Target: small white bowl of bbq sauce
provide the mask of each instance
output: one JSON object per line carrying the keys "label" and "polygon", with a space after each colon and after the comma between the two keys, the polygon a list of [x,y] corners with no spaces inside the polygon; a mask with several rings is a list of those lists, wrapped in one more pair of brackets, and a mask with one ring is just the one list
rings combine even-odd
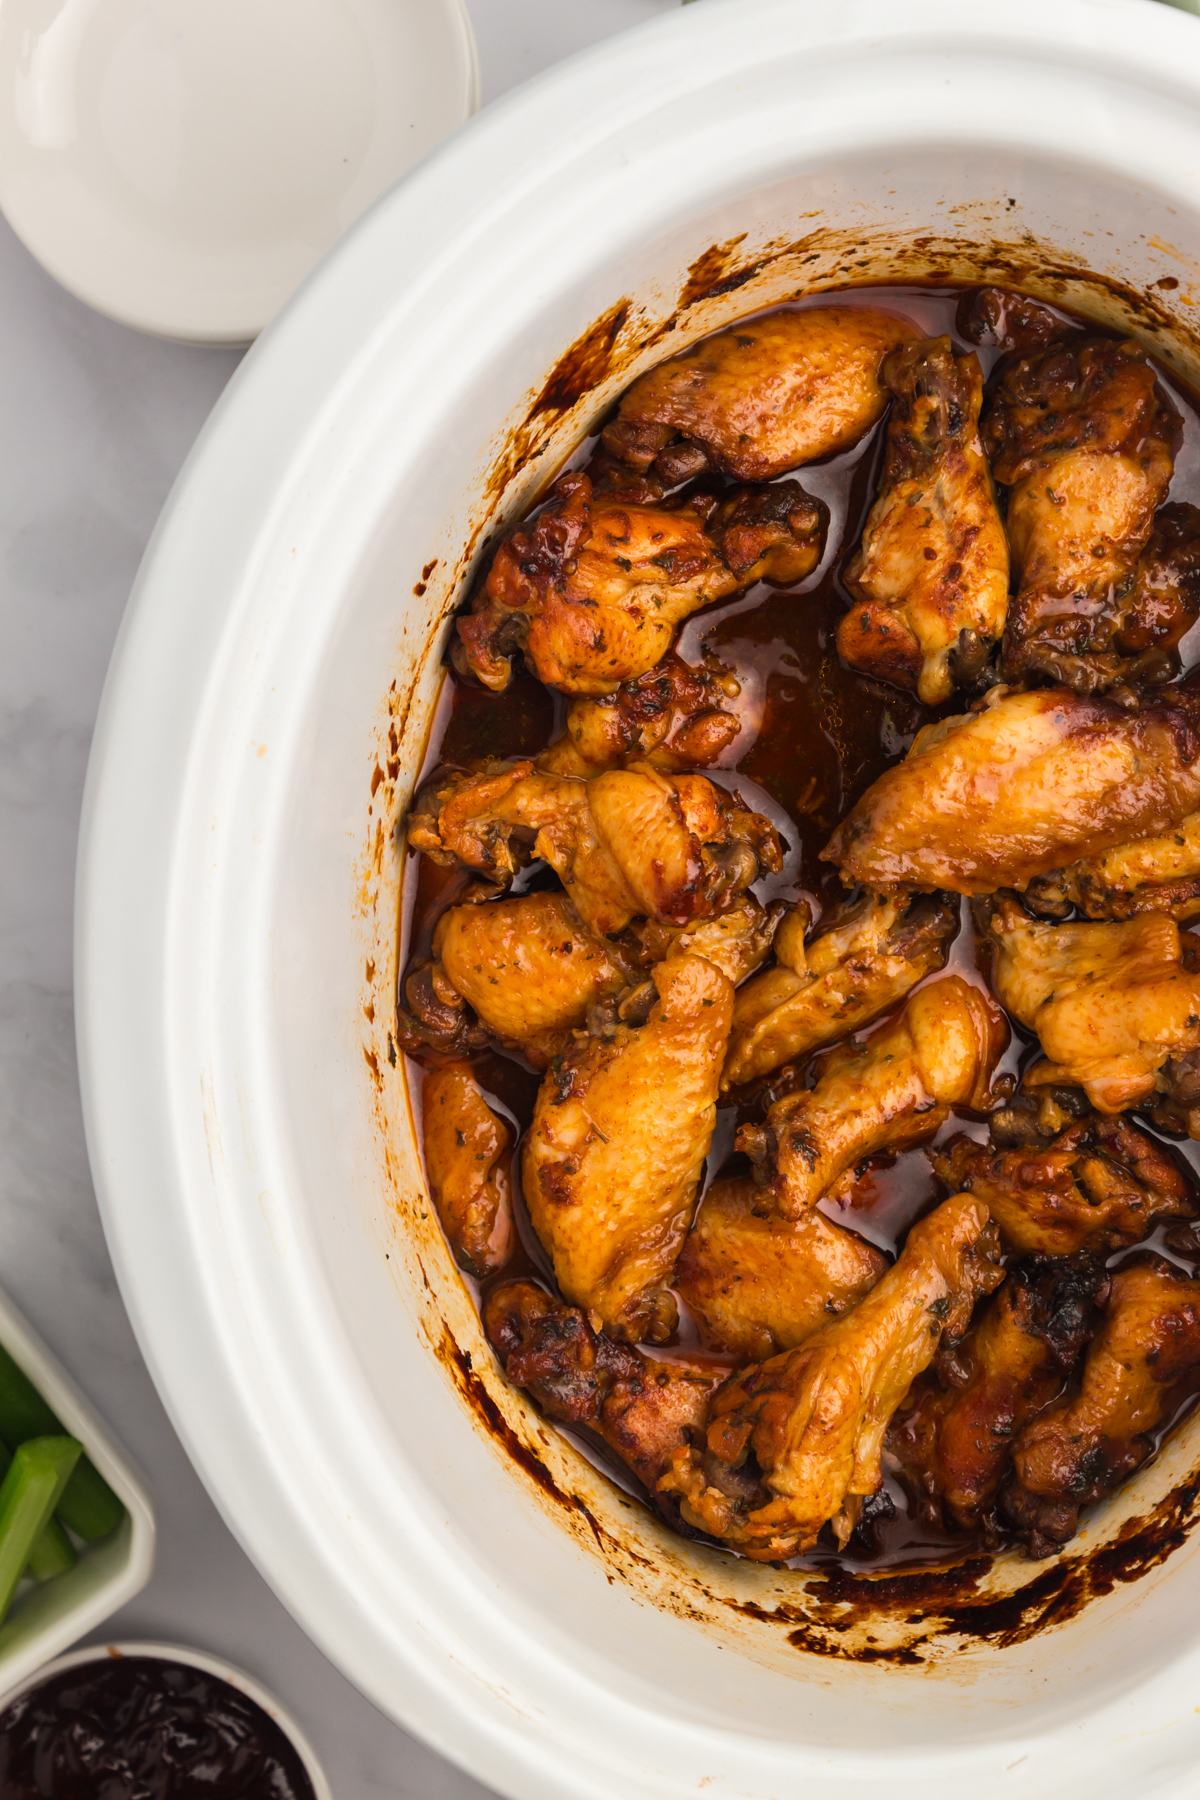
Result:
{"label": "small white bowl of bbq sauce", "polygon": [[197,1650],[159,1642],[123,1642],[89,1647],[61,1656],[0,1699],[0,1790],[8,1800],[88,1800],[97,1792],[125,1794],[118,1783],[125,1778],[130,1792],[154,1794],[156,1800],[185,1800],[227,1794],[266,1800],[333,1800],[332,1790],[302,1729],[285,1707],[255,1679],[222,1658]]}

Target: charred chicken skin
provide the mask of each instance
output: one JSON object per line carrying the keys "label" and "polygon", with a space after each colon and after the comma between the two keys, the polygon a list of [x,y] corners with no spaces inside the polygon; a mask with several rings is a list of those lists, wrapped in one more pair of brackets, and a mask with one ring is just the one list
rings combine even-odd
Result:
{"label": "charred chicken skin", "polygon": [[880,418],[889,398],[879,373],[886,353],[917,335],[906,320],[866,308],[821,307],[770,313],[703,340],[641,376],[622,398],[616,419],[602,434],[603,449],[615,462],[668,486],[711,469],[742,481],[768,481],[803,464],[848,449]]}
{"label": "charred chicken skin", "polygon": [[662,963],[654,972],[649,1013],[642,1025],[615,1019],[572,1047],[542,1083],[523,1154],[523,1191],[534,1228],[551,1257],[562,1295],[597,1316],[609,1334],[628,1341],[664,1342],[675,1328],[677,1308],[666,1287],[692,1218],[697,1188],[715,1123],[717,1085],[732,1013],[732,986],[714,965],[700,956],[681,956]]}
{"label": "charred chicken skin", "polygon": [[984,1205],[968,1196],[956,1196],[912,1227],[898,1261],[855,1308],[797,1347],[732,1376],[713,1396],[704,1439],[677,1450],[659,1492],[678,1494],[683,1519],[756,1559],[779,1560],[811,1547],[828,1521],[842,1547],[849,1540],[864,1500],[880,1486],[883,1441],[891,1419],[918,1375],[928,1367],[943,1337],[952,1342],[966,1331],[975,1302],[1001,1282],[997,1239]]}
{"label": "charred chicken skin", "polygon": [[810,573],[820,558],[826,510],[793,482],[761,491],[742,490],[725,499],[701,493],[680,504],[646,505],[593,494],[589,475],[577,472],[559,477],[547,504],[534,520],[522,522],[500,545],[470,613],[459,618],[456,660],[487,687],[501,692],[511,679],[513,653],[519,650],[537,677],[549,686],[577,695],[606,695],[653,668],[669,650],[676,625],[701,607],[763,579],[789,585]]}
{"label": "charred chicken skin", "polygon": [[728,705],[739,693],[739,684],[731,672],[710,655],[698,666],[689,665],[671,651],[655,667],[602,698],[577,698],[570,707],[563,734],[537,758],[537,767],[547,773],[583,777],[643,760],[671,773],[716,763],[742,729],[742,720]]}
{"label": "charred chicken skin", "polygon": [[843,1045],[829,1054],[814,1088],[786,1095],[770,1107],[765,1125],[744,1125],[738,1133],[737,1146],[751,1156],[760,1188],[760,1208],[797,1220],[849,1170],[879,1152],[911,1147],[935,1135],[955,1105],[979,1110],[985,1104],[990,1076],[1005,1039],[1005,1027],[996,1009],[979,989],[952,975],[916,991],[894,1021],[879,1028],[864,1042]]}
{"label": "charred chicken skin", "polygon": [[1108,924],[1051,924],[1031,919],[1011,896],[978,907],[978,915],[995,950],[994,988],[1009,1013],[1037,1034],[1046,1058],[1026,1073],[1025,1086],[1080,1086],[1097,1112],[1113,1114],[1148,1101],[1159,1088],[1158,1076],[1169,1058],[1200,1048],[1200,976],[1186,966],[1178,924],[1161,913]]}
{"label": "charred chicken skin", "polygon": [[940,1351],[930,1371],[918,1383],[888,1433],[887,1446],[920,1499],[928,1522],[973,1529],[993,1504],[1006,1473],[1012,1439],[1058,1396],[1094,1328],[1095,1298],[1105,1279],[1103,1264],[1087,1255],[1065,1259],[1030,1256],[1008,1266],[1003,1283],[960,1344]]}
{"label": "charred chicken skin", "polygon": [[1185,1277],[1159,1257],[1146,1257],[1112,1275],[1101,1328],[1088,1351],[1078,1392],[1058,1402],[1027,1426],[1013,1447],[1013,1475],[1004,1490],[1001,1503],[1011,1523],[1025,1536],[1029,1554],[1037,1559],[1051,1555],[1074,1536],[1082,1508],[1104,1498],[1151,1456],[1156,1429],[1166,1422],[1195,1383],[1200,1365],[1200,1282]]}
{"label": "charred chicken skin", "polygon": [[1007,886],[1021,891],[1036,877],[1132,840],[1166,831],[1200,807],[1200,682],[1191,677],[1133,709],[1058,688],[1019,692],[995,688],[977,710],[923,728],[904,761],[883,773],[841,823],[821,856],[837,866],[845,884],[860,882],[877,889],[938,888],[981,896]]}
{"label": "charred chicken skin", "polygon": [[960,681],[977,676],[1004,630],[1008,604],[1008,545],[978,433],[984,378],[976,355],[956,356],[948,336],[899,347],[887,356],[882,373],[893,402],[887,428],[886,455],[879,493],[866,524],[860,547],[843,576],[855,602],[839,625],[837,640],[840,655],[853,668],[913,692],[928,706],[946,701]]}
{"label": "charred chicken skin", "polygon": [[758,1215],[756,1184],[745,1178],[716,1181],[704,1196],[678,1262],[673,1285],[697,1320],[705,1346],[747,1361],[761,1361],[782,1350],[793,1348],[861,1300],[887,1270],[883,1253],[813,1209],[796,1221]]}
{"label": "charred chicken skin", "polygon": [[1031,883],[1026,893],[1026,904],[1040,916],[1065,917],[1073,907],[1092,920],[1124,920],[1145,912],[1164,913],[1181,923],[1200,916],[1200,812],[1190,814],[1172,829],[1079,861]]}
{"label": "charred chicken skin", "polygon": [[994,346],[1024,354],[1043,348],[1056,339],[1073,335],[1076,328],[1060,317],[1048,306],[1024,294],[994,287],[981,287],[963,295],[956,310],[956,327],[960,335],[975,344]]}
{"label": "charred chicken skin", "polygon": [[769,822],[699,774],[669,776],[646,764],[605,772],[588,780],[545,774],[524,760],[489,774],[448,776],[419,796],[408,826],[409,845],[448,866],[460,861],[502,887],[532,858],[543,858],[560,878],[585,926],[601,934],[617,933],[639,916],[682,926],[725,911],[759,875],[780,868],[779,839]]}
{"label": "charred chicken skin", "polygon": [[512,1141],[508,1127],[489,1106],[468,1063],[456,1062],[426,1072],[422,1088],[423,1146],[426,1173],[434,1205],[456,1259],[468,1273],[481,1278],[501,1268],[511,1253],[514,1237],[511,1183]]}
{"label": "charred chicken skin", "polygon": [[937,896],[915,900],[866,894],[805,942],[806,913],[794,912],[782,918],[774,942],[776,966],[753,979],[736,997],[733,1028],[722,1083],[723,1090],[756,1078],[868,1024],[909,992],[919,980],[943,967],[958,924],[956,909]]}

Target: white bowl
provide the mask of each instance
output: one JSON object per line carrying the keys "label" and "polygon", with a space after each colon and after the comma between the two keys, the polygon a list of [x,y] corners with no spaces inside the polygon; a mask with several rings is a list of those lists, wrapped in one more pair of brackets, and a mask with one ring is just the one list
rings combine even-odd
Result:
{"label": "white bowl", "polygon": [[100,1626],[143,1589],[150,1577],[154,1563],[155,1525],[151,1501],[142,1480],[125,1453],[68,1376],[4,1294],[0,1292],[0,1342],[71,1435],[79,1439],[88,1457],[125,1505],[127,1516],[109,1537],[80,1549],[75,1566],[41,1585],[23,1585],[0,1629],[0,1696],[7,1693],[68,1646]]}
{"label": "white bowl", "polygon": [[476,49],[464,0],[3,0],[0,23],[0,208],[26,245],[64,286],[100,311],[137,328],[192,342],[246,343],[271,319],[321,255],[382,191],[466,119],[480,102]]}
{"label": "white bowl", "polygon": [[0,1708],[57,1675],[96,1662],[105,1662],[115,1656],[159,1659],[196,1669],[223,1680],[261,1708],[279,1726],[295,1748],[314,1788],[314,1800],[333,1800],[332,1791],[312,1747],[298,1723],[277,1698],[252,1677],[220,1657],[186,1647],[154,1641],[122,1641],[89,1647],[63,1655],[16,1685],[0,1693]]}
{"label": "white bowl", "polygon": [[[1191,1794],[1200,1741],[1196,1544],[1187,1538],[1200,1416],[1056,1565],[1003,1562],[960,1599],[899,1591],[872,1644],[795,1579],[672,1538],[597,1475],[501,1380],[425,1203],[402,1072],[389,1055],[400,859],[393,830],[421,757],[449,614],[485,528],[515,513],[635,370],[723,321],[803,288],[889,276],[1026,277],[1096,316],[1145,331],[1168,362],[1200,372],[1192,323],[1200,290],[1200,62],[1194,21],[1143,0],[1015,0],[999,12],[944,0],[855,0],[836,9],[795,0],[706,0],[579,57],[480,117],[359,226],[243,365],[197,448],[156,534],[126,616],[99,720],[85,806],[78,893],[78,1020],[89,1148],[119,1276],[146,1357],[190,1453],[244,1545],[315,1639],[377,1703],[491,1785],[520,1796],[808,1796],[810,1800],[1008,1795],[1016,1776],[1028,1796]],[[701,260],[743,284],[699,299],[689,270]],[[992,1643],[962,1635],[972,1605],[991,1595]]]}

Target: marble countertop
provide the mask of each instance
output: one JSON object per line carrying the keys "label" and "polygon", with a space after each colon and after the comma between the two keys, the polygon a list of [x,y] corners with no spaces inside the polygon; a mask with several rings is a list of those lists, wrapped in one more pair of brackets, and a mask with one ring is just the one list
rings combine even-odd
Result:
{"label": "marble countertop", "polygon": [[[72,1012],[72,897],[78,815],[91,732],[110,651],[143,548],[178,468],[236,364],[237,353],[172,346],[113,325],[70,297],[35,263],[0,219],[0,392],[0,531],[5,577],[0,595],[4,655],[0,661],[0,1180],[0,1281],[108,1420],[148,1475],[157,1503],[160,1535],[157,1571],[145,1592],[98,1635],[168,1639],[225,1654],[271,1686],[307,1726],[339,1800],[468,1800],[487,1791],[394,1726],[335,1671],[267,1588],[226,1527],[176,1439],[136,1347],[114,1279],[92,1191],[79,1106]],[[485,103],[578,49],[668,9],[678,0],[467,0],[479,41]]]}

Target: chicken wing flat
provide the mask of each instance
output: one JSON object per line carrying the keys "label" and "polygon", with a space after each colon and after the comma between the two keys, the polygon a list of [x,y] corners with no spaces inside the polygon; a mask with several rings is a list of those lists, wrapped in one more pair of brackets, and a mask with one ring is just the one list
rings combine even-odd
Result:
{"label": "chicken wing flat", "polygon": [[921,1500],[927,1521],[969,1529],[977,1525],[994,1502],[1006,1473],[1012,1439],[1058,1396],[1093,1330],[1096,1294],[1106,1278],[1102,1263],[1086,1255],[1065,1259],[1031,1256],[1009,1265],[1003,1283],[959,1346],[941,1349],[929,1373],[919,1381],[888,1433],[887,1446]]}
{"label": "chicken wing flat", "polygon": [[749,1081],[864,1026],[905,996],[919,980],[943,967],[958,924],[956,908],[937,896],[915,900],[867,894],[806,943],[806,915],[796,911],[783,918],[775,937],[776,966],[749,983],[737,996],[730,1045],[722,1081],[723,1090]]}
{"label": "chicken wing flat", "polygon": [[746,1178],[717,1181],[704,1196],[678,1262],[673,1285],[698,1322],[706,1347],[755,1362],[796,1346],[861,1300],[887,1270],[887,1258],[878,1250],[813,1209],[794,1222],[775,1216],[764,1218],[753,1211],[759,1199],[754,1182]]}
{"label": "chicken wing flat", "polygon": [[914,693],[928,706],[947,701],[960,679],[976,676],[1004,630],[1008,604],[1008,544],[978,432],[984,378],[976,355],[955,356],[949,336],[902,346],[888,354],[881,373],[893,398],[880,491],[866,523],[861,544],[843,576],[855,601],[838,626],[837,649],[851,667]]}
{"label": "chicken wing flat", "polygon": [[759,875],[781,867],[780,841],[770,823],[701,775],[669,776],[646,764],[603,773],[588,780],[546,774],[523,760],[486,775],[449,775],[419,796],[409,819],[408,844],[444,864],[464,863],[503,887],[531,858],[543,858],[562,880],[583,923],[595,933],[614,934],[639,915],[682,926],[726,910]]}
{"label": "chicken wing flat", "polygon": [[1036,1032],[1047,1060],[1025,1073],[1025,1086],[1080,1086],[1096,1111],[1112,1114],[1147,1101],[1157,1091],[1158,1073],[1170,1057],[1200,1047],[1200,976],[1186,967],[1178,924],[1162,914],[1145,914],[1122,922],[1056,925],[1034,920],[1009,896],[978,907],[979,918],[996,951],[993,986],[1001,1002],[1020,1022]]}
{"label": "chicken wing flat", "polygon": [[1128,919],[1145,912],[1165,913],[1181,923],[1200,915],[1200,811],[1189,815],[1171,830],[1078,861],[1034,881],[1026,892],[1026,903],[1040,916],[1065,917],[1073,906],[1092,920]]}
{"label": "chicken wing flat", "polygon": [[[678,1494],[684,1520],[760,1560],[780,1560],[812,1546],[824,1524],[831,1520],[840,1546],[848,1542],[864,1498],[880,1486],[882,1445],[890,1420],[916,1378],[927,1368],[944,1337],[952,1342],[966,1330],[975,1301],[1004,1279],[997,1262],[998,1241],[984,1205],[968,1196],[955,1196],[912,1228],[897,1262],[854,1309],[800,1345],[732,1377],[713,1396],[704,1443],[676,1449],[659,1491]],[[761,1478],[752,1479],[746,1465],[752,1454]]]}
{"label": "chicken wing flat", "polygon": [[1051,1257],[1069,1257],[1079,1252],[1108,1253],[1139,1241],[1161,1220],[1197,1217],[1196,1188],[1158,1142],[1123,1119],[1089,1113],[1049,1140],[1009,1148],[997,1143],[995,1124],[991,1143],[980,1144],[960,1134],[941,1147],[932,1159],[939,1179],[952,1190],[969,1190],[986,1202],[1007,1246],[1020,1253],[1039,1252]]}
{"label": "chicken wing flat", "polygon": [[876,1153],[909,1148],[932,1137],[947,1119],[952,1105],[980,1109],[985,1101],[992,1070],[1005,1041],[1006,1027],[982,990],[953,975],[932,983],[911,995],[900,1015],[864,1041],[841,1046],[828,1056],[815,1087],[787,1095],[770,1107],[765,1125],[742,1125],[736,1143],[754,1161],[760,1208],[796,1220],[830,1190],[843,1174]]}
{"label": "chicken wing flat", "polygon": [[425,1072],[421,1092],[425,1170],[434,1206],[457,1261],[468,1273],[481,1278],[501,1268],[510,1255],[514,1239],[511,1182],[511,1133],[485,1100],[469,1064],[456,1062]]}
{"label": "chicken wing flat", "polygon": [[979,709],[923,728],[904,761],[883,773],[838,827],[821,857],[837,866],[847,886],[859,882],[878,889],[908,887],[987,895],[1004,886],[1023,890],[1033,878],[1138,838],[1168,830],[1200,806],[1200,682],[1190,677],[1129,711],[1104,697],[1086,697],[1061,688],[1019,692],[994,688]]}
{"label": "chicken wing flat", "polygon": [[767,481],[805,463],[849,448],[881,417],[888,397],[879,369],[889,350],[918,335],[905,320],[879,311],[833,306],[800,310],[781,310],[744,322],[701,341],[638,378],[623,397],[616,418],[601,435],[605,452],[619,463],[668,485],[710,469],[742,481]]}
{"label": "chicken wing flat", "polygon": [[[981,429],[995,478],[1009,489],[1007,525],[1017,584],[1004,641],[1003,674],[1012,681],[1037,673],[1089,693],[1110,685],[1123,670],[1129,650],[1120,640],[1137,567],[1170,484],[1183,425],[1139,343],[1073,334],[1012,362],[1004,371]],[[1182,634],[1183,622],[1163,620],[1163,644]]]}
{"label": "chicken wing flat", "polygon": [[540,681],[570,694],[605,695],[654,667],[669,650],[675,627],[697,609],[762,579],[790,583],[809,573],[819,561],[827,510],[792,481],[759,496],[748,490],[720,499],[707,493],[678,504],[646,505],[593,494],[589,475],[575,471],[558,477],[545,508],[502,541],[469,613],[458,618],[456,659],[487,687],[501,692],[511,679],[513,653],[519,650]]}
{"label": "chicken wing flat", "polygon": [[732,1015],[732,986],[713,964],[699,956],[681,956],[658,965],[652,978],[657,997],[643,1026],[619,1023],[574,1044],[543,1082],[523,1151],[523,1189],[533,1225],[551,1258],[563,1296],[595,1313],[612,1335],[630,1341],[664,1342],[675,1327],[677,1308],[665,1288],[692,1218],[697,1187],[714,1128],[718,1078]]}
{"label": "chicken wing flat", "polygon": [[1167,1421],[1196,1378],[1200,1357],[1200,1282],[1184,1278],[1161,1258],[1149,1257],[1113,1274],[1101,1328],[1088,1351],[1079,1391],[1052,1406],[1022,1431],[1013,1448],[1014,1474],[1002,1493],[1002,1507],[1013,1525],[1026,1536],[1029,1554],[1038,1559],[1052,1554],[1075,1534],[1081,1509],[1105,1497],[1152,1455],[1154,1430]]}
{"label": "chicken wing flat", "polygon": [[584,777],[642,760],[671,772],[708,765],[717,761],[742,728],[740,719],[727,704],[740,693],[739,683],[728,668],[709,655],[697,667],[686,663],[672,651],[655,667],[604,697],[575,699],[568,712],[563,734],[537,758],[537,767],[546,773]]}
{"label": "chicken wing flat", "polygon": [[657,1484],[691,1431],[702,1430],[718,1373],[676,1360],[653,1360],[635,1349],[594,1331],[582,1310],[564,1305],[527,1280],[498,1285],[486,1298],[483,1315],[485,1331],[510,1382],[530,1393],[550,1420],[569,1427],[586,1427],[596,1431],[638,1478],[669,1523],[679,1525],[677,1507],[657,1493]]}

